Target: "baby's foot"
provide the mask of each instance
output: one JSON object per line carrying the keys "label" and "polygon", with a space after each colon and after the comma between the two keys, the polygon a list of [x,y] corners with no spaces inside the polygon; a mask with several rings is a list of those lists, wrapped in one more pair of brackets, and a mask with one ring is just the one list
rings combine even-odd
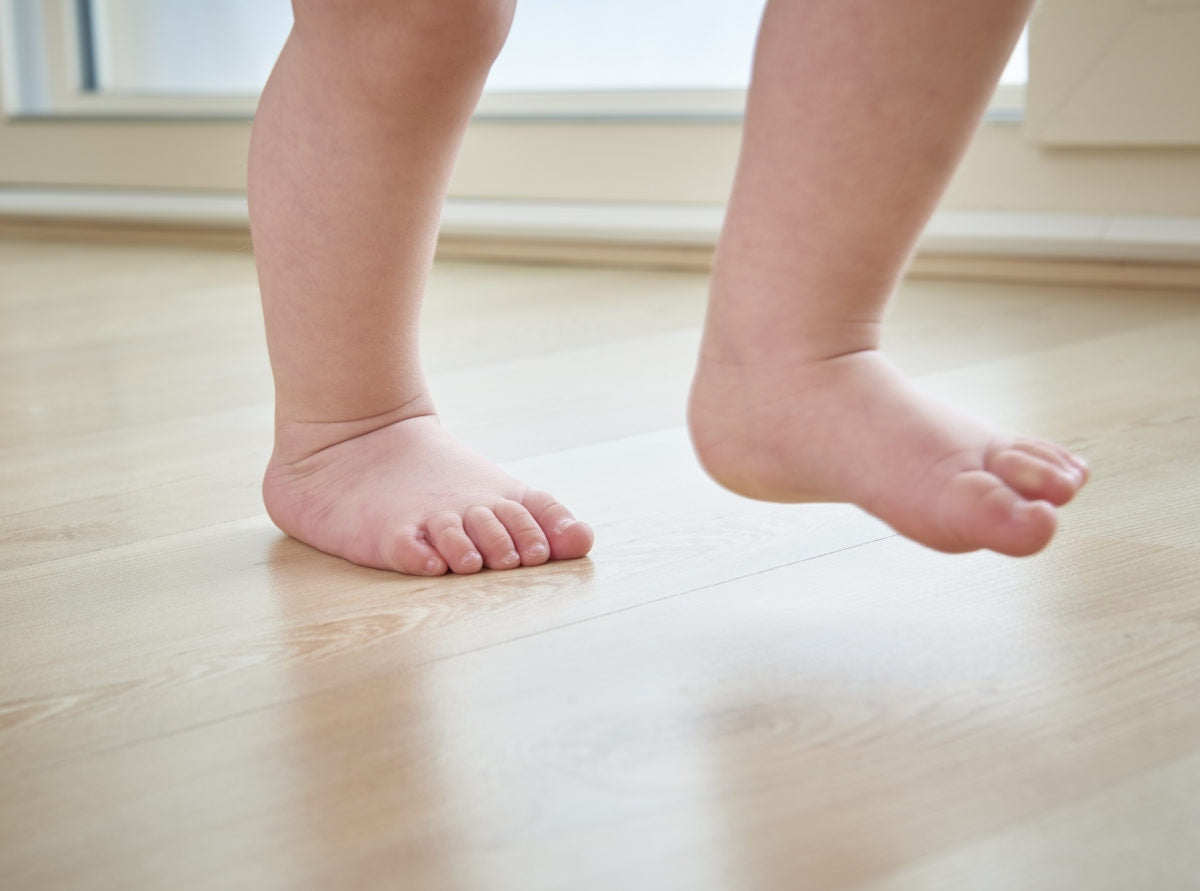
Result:
{"label": "baby's foot", "polygon": [[339,439],[301,458],[284,461],[279,443],[265,475],[263,490],[268,513],[282,531],[316,548],[365,566],[427,576],[478,572],[481,568],[508,569],[585,556],[592,546],[593,532],[549,495],[529,489],[445,433],[435,415],[418,415],[349,438]]}
{"label": "baby's foot", "polygon": [[937,550],[957,552],[986,548],[1017,557],[1034,553],[1050,542],[1056,527],[1056,509],[1070,500],[1089,476],[1085,463],[1058,445],[1001,434],[933,401],[915,388],[876,350],[864,350],[823,360],[723,363],[709,354],[700,359],[688,413],[694,443],[703,466],[717,481],[741,495],[772,501],[843,501],[857,504],[905,535]]}

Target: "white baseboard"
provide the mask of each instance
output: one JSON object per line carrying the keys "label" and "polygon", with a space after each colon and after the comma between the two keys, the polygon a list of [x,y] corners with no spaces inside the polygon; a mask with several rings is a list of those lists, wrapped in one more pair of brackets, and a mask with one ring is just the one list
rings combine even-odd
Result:
{"label": "white baseboard", "polygon": [[[943,210],[936,213],[919,241],[920,253],[1103,261],[1200,263],[1200,217],[1119,216]],[[714,245],[724,215],[721,205],[645,205],[610,203],[532,202],[450,199],[442,218],[442,234],[463,238],[618,244],[666,245],[705,248]],[[109,190],[75,190],[0,187],[0,217],[61,221],[244,228],[248,222],[244,193],[200,193]]]}
{"label": "white baseboard", "polygon": [[1191,263],[1200,262],[1200,217],[1126,216],[960,211],[938,211],[926,228],[919,243],[919,250],[927,253],[993,255],[1051,259]]}
{"label": "white baseboard", "polygon": [[87,222],[160,225],[242,227],[249,225],[245,193],[178,192],[108,189],[67,189],[0,186],[0,217],[65,222]]}

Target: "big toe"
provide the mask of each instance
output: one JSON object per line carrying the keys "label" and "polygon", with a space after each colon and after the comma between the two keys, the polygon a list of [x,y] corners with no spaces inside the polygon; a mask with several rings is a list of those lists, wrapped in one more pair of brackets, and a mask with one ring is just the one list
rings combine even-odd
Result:
{"label": "big toe", "polygon": [[[416,527],[408,526],[387,535],[382,547],[383,557],[381,568],[388,568],[405,574],[423,576],[436,576],[446,574],[448,567],[446,562],[425,536],[424,532]],[[368,565],[375,565],[373,561],[364,559],[356,561]]]}
{"label": "big toe", "polygon": [[568,509],[547,493],[534,491],[527,494],[522,502],[543,531],[549,544],[551,559],[556,560],[581,558],[589,553],[594,542],[594,533],[588,524],[575,519]]}
{"label": "big toe", "polygon": [[945,550],[970,550],[986,548],[1011,556],[1028,556],[1041,550],[1053,537],[1057,524],[1057,516],[1054,506],[1045,500],[1025,498],[995,475],[985,471],[974,471],[961,474],[952,481],[943,497],[943,531],[947,537]]}

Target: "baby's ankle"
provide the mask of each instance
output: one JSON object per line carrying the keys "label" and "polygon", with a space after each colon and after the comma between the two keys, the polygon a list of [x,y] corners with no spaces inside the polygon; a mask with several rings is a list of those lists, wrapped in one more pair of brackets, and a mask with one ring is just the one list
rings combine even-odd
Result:
{"label": "baby's ankle", "polygon": [[274,463],[293,465],[329,447],[360,437],[401,422],[415,418],[436,418],[436,411],[432,400],[425,391],[409,400],[374,413],[365,413],[358,416],[322,416],[315,414],[306,414],[294,408],[286,409],[277,408],[275,416]]}

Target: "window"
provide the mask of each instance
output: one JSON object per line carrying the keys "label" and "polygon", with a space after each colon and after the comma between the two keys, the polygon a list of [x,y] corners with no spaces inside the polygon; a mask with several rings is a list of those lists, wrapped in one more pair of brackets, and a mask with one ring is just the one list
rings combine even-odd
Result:
{"label": "window", "polygon": [[[520,0],[510,42],[493,71],[477,120],[467,135],[449,194],[456,200],[718,206],[726,198],[741,136],[740,117],[762,0]],[[0,116],[0,198],[9,193],[9,214],[26,205],[12,195],[14,189],[168,192],[182,200],[206,194],[232,200],[244,190],[246,149],[256,97],[292,21],[287,0],[0,0],[0,85],[6,116]],[[1014,128],[987,127],[984,132],[988,175],[969,175],[970,190],[953,194],[959,206],[975,206],[977,186],[989,207],[1025,200],[993,189],[994,146],[1004,158],[1029,152]],[[990,112],[994,123],[1008,123],[1022,116],[1025,57],[1020,47]]]}
{"label": "window", "polygon": [[90,81],[95,92],[128,95],[192,96],[201,95],[255,96],[261,89],[291,26],[291,10],[286,0],[203,0],[83,0],[79,4],[81,52],[91,63]]}
{"label": "window", "polygon": [[[10,108],[32,115],[248,116],[292,22],[288,0],[0,0],[6,8],[7,47],[15,52],[15,64],[4,79],[10,84]],[[762,0],[520,0],[509,42],[493,70],[481,109],[481,115],[737,116],[743,103]],[[1018,109],[1027,65],[1022,44],[1006,72],[1000,105],[1010,111]]]}
{"label": "window", "polygon": [[292,21],[287,0],[202,0],[0,0],[4,42],[0,52],[10,63],[4,74],[8,109],[23,115],[150,116],[249,116]]}

